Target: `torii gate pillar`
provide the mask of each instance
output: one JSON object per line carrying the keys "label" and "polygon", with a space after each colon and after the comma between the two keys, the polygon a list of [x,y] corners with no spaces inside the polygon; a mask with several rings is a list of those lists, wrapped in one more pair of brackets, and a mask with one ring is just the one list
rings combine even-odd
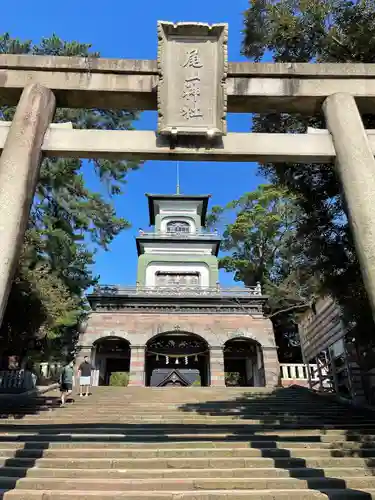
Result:
{"label": "torii gate pillar", "polygon": [[38,84],[30,84],[23,91],[0,158],[0,325],[2,321],[12,281],[21,250],[30,210],[38,179],[43,139],[46,131],[52,120],[55,110],[55,98],[51,90]]}
{"label": "torii gate pillar", "polygon": [[344,93],[336,93],[326,98],[323,108],[328,128],[331,134],[336,152],[336,168],[341,181],[344,195],[347,203],[349,220],[352,227],[357,253],[359,259],[364,282],[370,301],[374,317],[375,317],[375,224],[374,220],[375,212],[374,200],[375,192],[375,160],[355,99],[352,95]]}

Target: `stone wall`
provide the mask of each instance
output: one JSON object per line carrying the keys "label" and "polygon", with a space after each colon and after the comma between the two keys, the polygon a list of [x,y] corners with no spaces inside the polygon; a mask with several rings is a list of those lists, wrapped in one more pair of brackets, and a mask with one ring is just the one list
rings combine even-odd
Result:
{"label": "stone wall", "polygon": [[[211,384],[225,386],[223,348],[226,341],[237,337],[247,338],[257,342],[261,353],[264,372],[262,377],[266,386],[276,386],[279,381],[279,365],[277,357],[277,351],[271,322],[260,315],[254,316],[243,314],[220,314],[216,313],[204,314],[137,313],[118,311],[120,312],[92,312],[89,318],[86,331],[80,336],[80,346],[81,354],[89,352],[97,340],[109,337],[116,337],[126,339],[129,343],[131,348],[130,385],[143,386],[144,382],[145,344],[155,336],[165,333],[179,331],[198,335],[206,341],[210,350],[210,362]],[[83,356],[79,354],[78,359]]]}
{"label": "stone wall", "polygon": [[237,337],[248,338],[258,342],[263,347],[275,347],[275,341],[271,321],[261,316],[252,316],[244,314],[221,314],[213,312],[206,314],[134,313],[118,311],[120,312],[92,312],[89,318],[86,331],[80,338],[80,345],[90,348],[97,339],[113,336],[126,339],[132,345],[144,345],[152,338],[157,335],[177,330],[199,335],[206,340],[209,346],[222,346],[227,340]]}

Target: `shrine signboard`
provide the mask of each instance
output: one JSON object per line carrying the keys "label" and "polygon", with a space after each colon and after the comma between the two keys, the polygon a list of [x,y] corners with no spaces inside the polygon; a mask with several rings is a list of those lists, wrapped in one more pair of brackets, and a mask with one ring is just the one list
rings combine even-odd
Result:
{"label": "shrine signboard", "polygon": [[161,134],[203,136],[210,138],[226,134],[226,87],[225,83],[227,74],[227,48],[228,28],[227,24],[212,25],[197,23],[178,23],[158,22],[158,67],[159,73],[158,96],[158,132]]}

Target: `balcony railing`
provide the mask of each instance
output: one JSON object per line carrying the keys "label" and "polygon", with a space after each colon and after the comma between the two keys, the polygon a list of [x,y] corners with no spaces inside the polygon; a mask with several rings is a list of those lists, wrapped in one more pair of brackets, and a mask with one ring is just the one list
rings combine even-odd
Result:
{"label": "balcony railing", "polygon": [[200,239],[215,240],[220,239],[220,235],[217,231],[207,232],[200,231],[190,232],[177,231],[175,232],[164,232],[158,231],[152,232],[148,232],[140,230],[138,237],[161,239],[196,239],[196,238]]}
{"label": "balcony railing", "polygon": [[2,370],[0,373],[0,394],[9,393],[21,393],[32,389],[36,387],[37,378],[35,374],[29,371],[25,370]]}
{"label": "balcony railing", "polygon": [[99,285],[94,290],[95,295],[131,296],[164,296],[209,297],[247,298],[254,297],[258,297],[262,296],[262,291],[260,283],[255,286],[249,287],[232,287],[224,288],[219,286],[215,287],[185,286],[174,285],[166,286],[130,286],[108,285]]}
{"label": "balcony railing", "polygon": [[311,384],[311,389],[316,390],[332,392],[332,383],[330,379],[330,376],[327,370],[321,367],[320,371],[322,378],[320,381],[318,366],[317,364],[304,364],[282,363],[280,366],[280,377],[282,385],[285,387],[292,385],[301,385],[307,387]]}
{"label": "balcony railing", "polygon": [[308,370],[310,370],[310,380],[315,381],[319,379],[318,377],[317,364],[311,364],[307,365],[303,364],[298,364],[284,363],[280,364],[280,368],[281,378],[284,380],[308,380],[309,378],[308,374]]}

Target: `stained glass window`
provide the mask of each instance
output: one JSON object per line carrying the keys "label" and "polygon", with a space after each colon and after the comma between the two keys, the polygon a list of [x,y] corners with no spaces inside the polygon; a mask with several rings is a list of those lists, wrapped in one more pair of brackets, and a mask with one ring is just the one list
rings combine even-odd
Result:
{"label": "stained glass window", "polygon": [[184,221],[172,221],[167,224],[167,232],[172,233],[189,233],[190,231],[190,226],[188,222]]}

